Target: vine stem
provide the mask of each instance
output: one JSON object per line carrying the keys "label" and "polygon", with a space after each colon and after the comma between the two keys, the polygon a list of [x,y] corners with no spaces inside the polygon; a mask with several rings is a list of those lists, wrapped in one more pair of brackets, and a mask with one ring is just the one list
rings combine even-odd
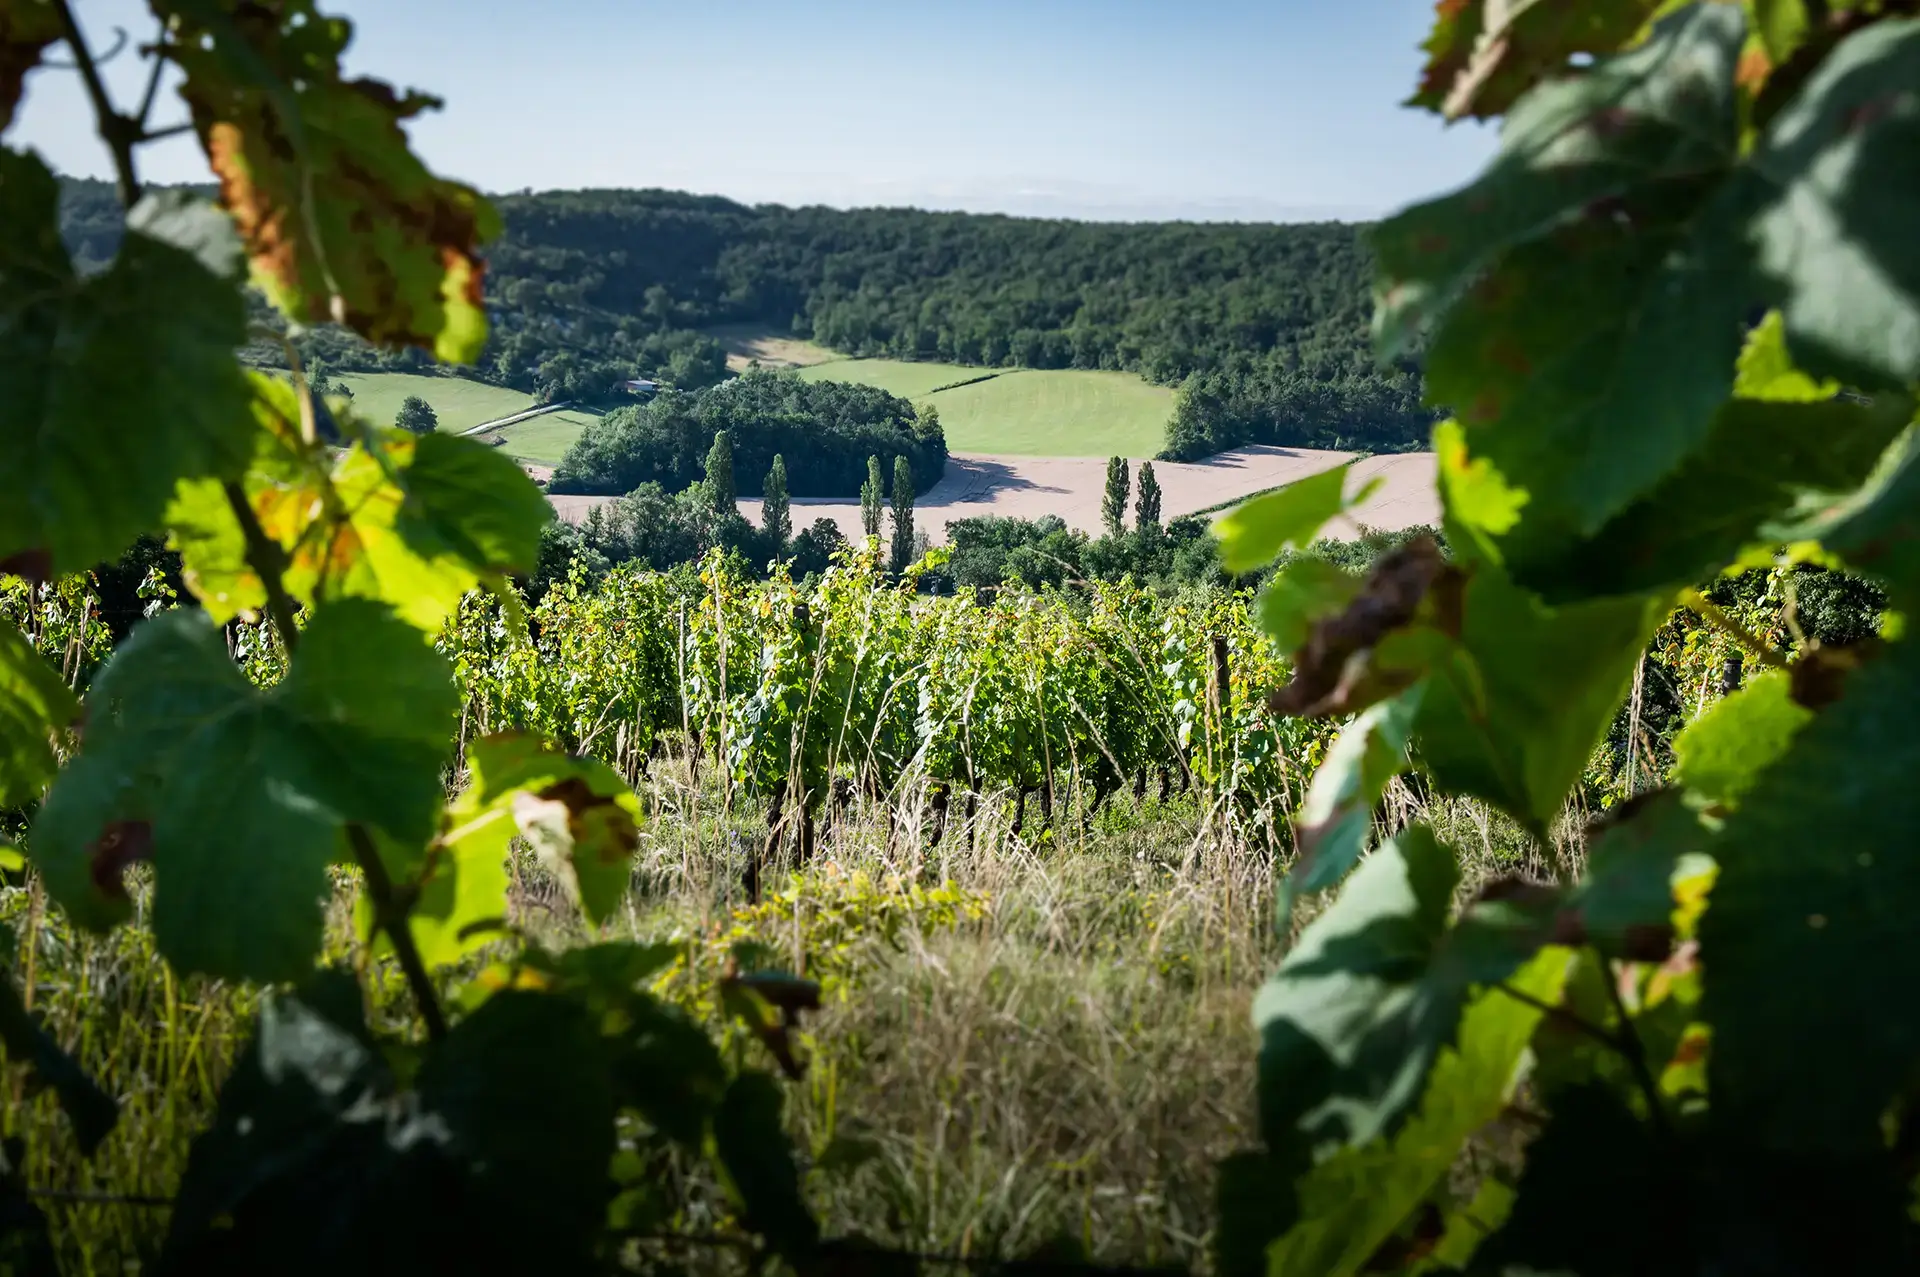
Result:
{"label": "vine stem", "polygon": [[[439,1041],[448,1033],[445,1014],[424,962],[407,926],[408,904],[399,896],[369,831],[359,823],[347,825],[348,838],[373,906],[375,929],[386,934],[398,960],[430,1040]],[[289,659],[300,641],[293,603],[282,579],[287,563],[285,550],[266,533],[239,483],[230,481],[223,485],[228,504],[242,531],[248,561],[264,585],[270,615]]]}
{"label": "vine stem", "polygon": [[1789,662],[1707,598],[1697,588],[1689,588],[1682,595],[1683,603],[1714,627],[1731,638],[1743,648],[1769,667],[1783,670],[1789,668]]}
{"label": "vine stem", "polygon": [[53,0],[60,21],[64,40],[68,45],[95,111],[98,133],[113,156],[117,182],[117,193],[123,207],[130,208],[137,201],[141,189],[134,162],[134,149],[139,140],[139,125],[115,108],[100,75],[97,63],[83,36],[68,0]]}

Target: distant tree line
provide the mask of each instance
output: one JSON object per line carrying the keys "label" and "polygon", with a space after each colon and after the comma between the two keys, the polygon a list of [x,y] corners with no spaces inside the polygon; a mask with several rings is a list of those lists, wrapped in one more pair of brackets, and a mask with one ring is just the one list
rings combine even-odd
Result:
{"label": "distant tree line", "polygon": [[549,488],[555,493],[621,495],[649,482],[673,493],[702,478],[707,455],[718,433],[727,432],[740,493],[759,496],[776,455],[786,459],[783,476],[789,495],[805,497],[847,496],[858,489],[868,473],[869,458],[878,458],[889,470],[903,460],[923,490],[939,480],[947,461],[947,445],[937,414],[877,388],[830,382],[810,383],[793,374],[758,371],[692,394],[667,390],[646,404],[623,407],[591,422],[557,467]]}
{"label": "distant tree line", "polygon": [[[1391,450],[1424,447],[1434,412],[1422,405],[1418,367],[1376,368],[1369,341],[1372,266],[1362,225],[1108,224],[904,210],[749,207],[724,199],[658,191],[578,191],[502,196],[505,235],[487,251],[493,335],[471,374],[552,400],[620,403],[628,378],[652,379],[685,391],[715,385],[726,377],[723,350],[704,328],[742,323],[789,331],[854,355],[946,360],[970,365],[1130,370],[1181,391],[1165,455],[1188,459],[1249,442]],[[118,238],[118,212],[106,182],[66,183],[65,229],[82,263],[107,261]],[[303,354],[325,358],[336,370],[425,369],[424,355],[378,352],[322,328],[299,338]]]}
{"label": "distant tree line", "polygon": [[518,312],[531,327],[563,314],[588,331],[600,316],[635,316],[664,330],[746,322],[788,330],[853,355],[944,360],[971,365],[1129,370],[1163,385],[1189,385],[1167,453],[1185,458],[1241,443],[1342,444],[1379,451],[1423,447],[1435,413],[1421,406],[1417,368],[1377,369],[1369,340],[1372,265],[1361,226],[1083,223],[955,213],[744,206],[724,199],[658,191],[578,191],[504,197],[507,232],[489,260],[496,307]]}

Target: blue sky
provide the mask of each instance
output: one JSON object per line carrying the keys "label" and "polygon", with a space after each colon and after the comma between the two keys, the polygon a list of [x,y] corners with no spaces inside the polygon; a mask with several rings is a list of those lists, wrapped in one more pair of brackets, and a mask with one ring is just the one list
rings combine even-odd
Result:
{"label": "blue sky", "polygon": [[[438,170],[493,191],[592,186],[670,186],[757,202],[899,205],[1083,217],[1283,220],[1371,217],[1467,181],[1492,151],[1492,133],[1398,107],[1414,84],[1432,0],[728,0],[336,0],[327,7],[357,22],[349,68],[441,94],[448,108],[413,125],[414,143]],[[108,171],[73,73],[43,70],[29,79],[26,105],[10,140],[35,147],[64,172],[105,176]],[[145,40],[152,27],[139,0],[80,0],[79,10],[96,46],[110,45],[116,24]],[[206,169],[191,140],[151,148],[142,165],[154,181],[202,178]],[[129,51],[108,68],[124,100],[136,97],[142,71]],[[184,110],[168,92],[161,116],[178,119]]]}

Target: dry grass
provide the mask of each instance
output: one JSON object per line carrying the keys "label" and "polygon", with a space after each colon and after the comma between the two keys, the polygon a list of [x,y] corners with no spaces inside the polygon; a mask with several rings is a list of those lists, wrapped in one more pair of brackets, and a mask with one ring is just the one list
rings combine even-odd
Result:
{"label": "dry grass", "polygon": [[[828,1007],[810,1026],[811,1069],[792,1093],[790,1123],[803,1157],[853,1135],[871,1155],[856,1171],[809,1174],[808,1189],[828,1228],[927,1251],[1006,1256],[1069,1237],[1100,1261],[1204,1267],[1215,1163],[1252,1142],[1256,1042],[1247,1017],[1251,996],[1279,954],[1269,921],[1276,866],[1188,795],[1117,799],[1089,819],[1063,801],[1050,830],[1029,809],[1026,839],[1011,835],[1012,802],[987,795],[969,826],[958,810],[934,848],[926,804],[911,797],[895,809],[892,838],[881,806],[859,810],[824,837],[789,921],[766,924],[756,938],[816,975],[830,971]],[[124,1101],[123,1121],[92,1164],[80,1160],[48,1096],[8,1106],[7,1132],[27,1137],[29,1183],[66,1194],[169,1194],[245,1032],[256,996],[248,990],[172,978],[139,930],[100,939],[74,935],[55,915],[29,925],[30,891],[7,889],[0,906],[34,963],[36,1004],[57,1036]],[[663,761],[644,785],[652,811],[628,911],[613,934],[700,937],[741,917],[745,855],[765,837],[761,808]],[[161,1209],[48,1199],[72,1273],[119,1272],[156,1244],[165,1220]],[[985,905],[975,918],[912,916],[890,936],[832,908],[854,890],[881,899],[937,884]],[[1430,813],[1468,854],[1473,879],[1517,867],[1517,833],[1465,806]],[[527,872],[515,907],[523,925],[549,928],[556,943],[586,939],[579,927],[557,923],[558,890]],[[335,910],[334,945],[345,951],[344,910]]]}

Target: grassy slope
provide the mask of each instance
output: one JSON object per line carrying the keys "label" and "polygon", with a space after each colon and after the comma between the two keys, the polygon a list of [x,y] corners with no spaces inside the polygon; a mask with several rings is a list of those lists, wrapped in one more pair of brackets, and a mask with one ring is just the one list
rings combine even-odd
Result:
{"label": "grassy slope", "polygon": [[940,387],[990,374],[996,370],[942,363],[913,362],[884,359],[841,359],[802,369],[800,375],[810,381],[836,381],[875,386],[908,399],[919,399]]}
{"label": "grassy slope", "polygon": [[[368,419],[390,425],[407,395],[418,395],[434,407],[442,431],[457,431],[535,407],[534,397],[520,392],[460,378],[400,373],[379,374],[340,374],[334,379],[352,389],[356,409]],[[594,414],[576,409],[538,416],[504,429],[504,451],[517,458],[549,465],[557,464]]]}
{"label": "grassy slope", "polygon": [[600,414],[582,410],[566,410],[535,417],[506,428],[500,432],[505,437],[504,451],[515,458],[547,465],[557,465],[588,423]]}
{"label": "grassy slope", "polygon": [[[977,382],[994,370],[947,364],[857,358],[804,368],[801,375],[812,381],[842,381],[873,385],[939,409],[949,445],[955,451],[1040,456],[1154,456],[1164,444],[1165,426],[1173,411],[1173,392],[1130,373],[1071,370],[1007,370]],[[973,383],[942,390],[936,388],[964,381]]]}
{"label": "grassy slope", "polygon": [[442,431],[460,430],[536,406],[532,395],[461,378],[401,373],[376,374],[340,374],[333,379],[353,390],[355,408],[365,417],[381,424],[392,424],[405,397],[416,394],[434,407]]}
{"label": "grassy slope", "polygon": [[938,408],[950,448],[961,451],[1041,456],[1103,456],[1152,457],[1164,446],[1166,425],[1172,413],[1174,395],[1170,389],[1153,386],[1131,373],[1072,370],[1011,372],[987,381],[940,392],[925,400]]}

